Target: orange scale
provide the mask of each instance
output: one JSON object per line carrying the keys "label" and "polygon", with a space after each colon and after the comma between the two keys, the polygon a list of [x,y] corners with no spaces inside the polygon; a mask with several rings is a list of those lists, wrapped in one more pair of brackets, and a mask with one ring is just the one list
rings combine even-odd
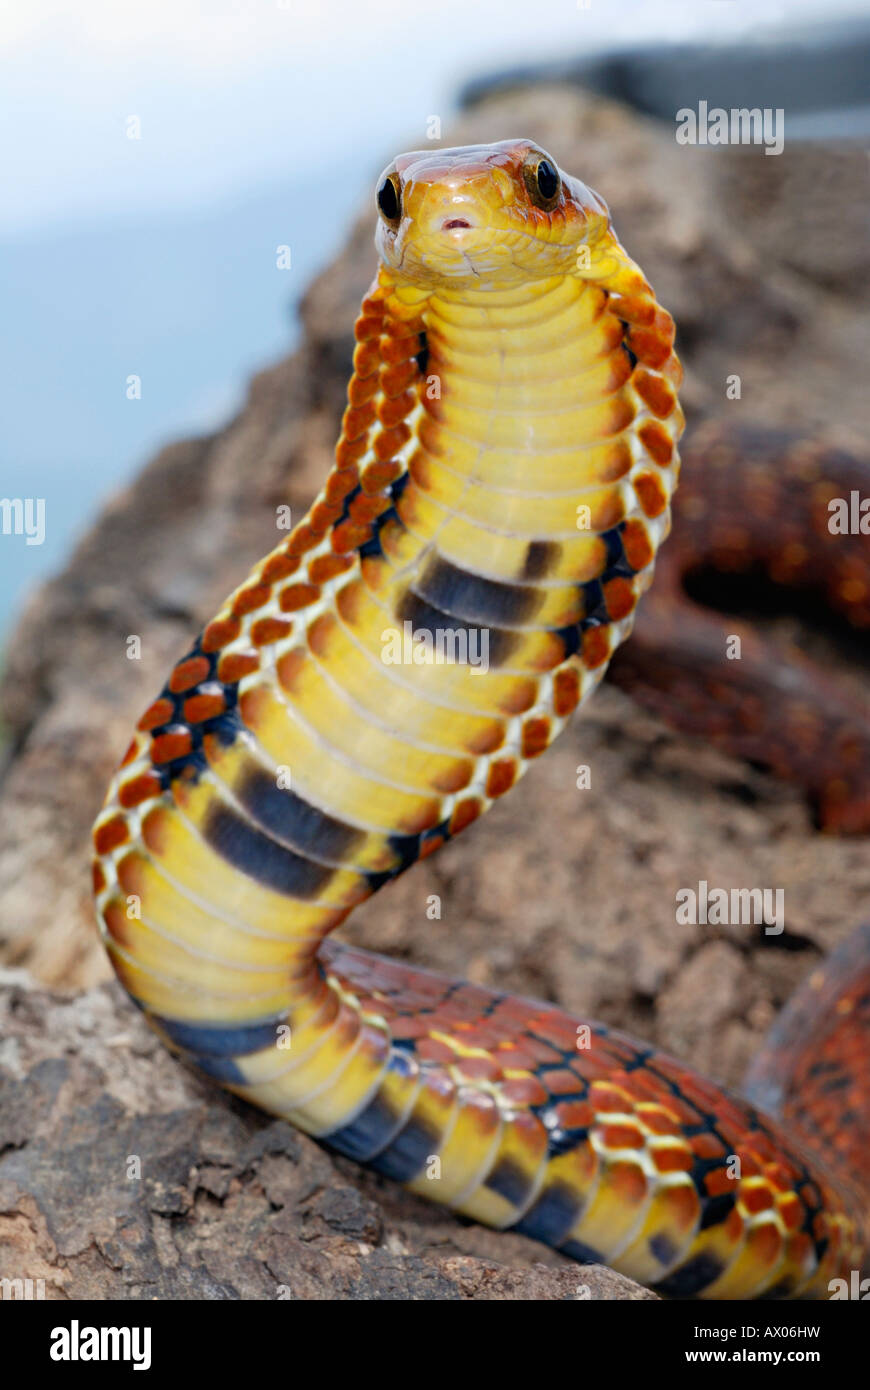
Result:
{"label": "orange scale", "polygon": [[553,695],[554,711],[557,716],[561,718],[567,717],[576,707],[579,701],[580,693],[580,681],[578,671],[574,668],[563,668],[557,672],[554,678]]}
{"label": "orange scale", "polygon": [[311,510],[309,518],[309,524],[318,541],[322,540],[334,521],[338,521],[343,509],[338,502],[328,502],[324,498],[315,503]]}
{"label": "orange scale", "polygon": [[405,391],[420,374],[419,366],[414,358],[410,357],[404,361],[387,366],[380,372],[380,384],[385,394],[390,397],[397,396]]}
{"label": "orange scale", "polygon": [[279,641],[291,635],[293,631],[293,626],[291,622],[272,617],[257,620],[252,626],[250,632],[250,638],[256,646],[268,645]]}
{"label": "orange scale", "polygon": [[701,1122],[702,1114],[697,1108],[686,1100],[669,1093],[665,1102],[667,1107],[683,1127],[694,1127]]}
{"label": "orange scale", "polygon": [[164,734],[156,736],[152,741],[151,754],[152,761],[156,764],[160,764],[173,761],[179,758],[187,757],[192,749],[192,740],[190,730],[184,725],[172,725]]}
{"label": "orange scale", "polygon": [[524,1032],[533,1021],[533,1016],[530,1012],[530,1004],[526,1001],[506,997],[497,1004],[492,1016],[502,1024],[514,1025]]}
{"label": "orange scale", "polygon": [[382,493],[372,496],[361,493],[351,502],[348,513],[351,520],[356,523],[368,523],[372,521],[392,506],[392,499]]}
{"label": "orange scale", "polygon": [[[391,1014],[391,1029],[393,1037],[398,1041],[415,1040],[429,1035],[429,1024],[422,1019]],[[382,1001],[378,1001],[377,1008],[386,1014],[386,1009]]]}
{"label": "orange scale", "polygon": [[474,1057],[457,1057],[454,1062],[461,1079],[468,1080],[487,1080],[493,1082],[499,1081],[502,1076],[502,1071],[498,1064],[491,1059]]}
{"label": "orange scale", "polygon": [[627,1071],[617,1068],[612,1079],[631,1098],[634,1103],[641,1103],[649,1094],[643,1085],[642,1079],[637,1071]]}
{"label": "orange scale", "polygon": [[626,340],[631,350],[640,362],[653,369],[661,368],[671,355],[671,337],[657,324],[651,327],[633,327],[628,334]]}
{"label": "orange scale", "polygon": [[566,1068],[548,1070],[540,1074],[544,1085],[548,1087],[551,1094],[556,1096],[576,1094],[580,1088],[578,1076],[572,1071]]}
{"label": "orange scale", "polygon": [[623,548],[627,561],[636,572],[645,568],[651,563],[655,552],[643,521],[639,519],[630,519],[625,523],[622,533]]}
{"label": "orange scale", "polygon": [[213,652],[219,650],[237,638],[241,630],[241,622],[237,617],[233,616],[228,618],[217,619],[208,624],[204,631],[202,639],[200,644],[204,652]]}
{"label": "orange scale", "polygon": [[676,1123],[671,1102],[673,1094],[662,1083],[659,1079],[644,1069],[640,1069],[628,1074],[632,1081],[633,1092],[644,1104],[651,1103],[664,1113],[668,1115],[672,1123]]}
{"label": "orange scale", "polygon": [[206,688],[185,700],[183,710],[185,720],[191,724],[199,723],[219,716],[226,710],[226,703],[222,688],[218,686],[214,689]]}
{"label": "orange scale", "polygon": [[548,1042],[565,1051],[572,1051],[577,1045],[577,1026],[567,1019],[558,1015],[551,1015],[537,1019],[535,1023],[535,1033]]}
{"label": "orange scale", "polygon": [[654,325],[656,316],[655,311],[656,307],[642,291],[637,294],[625,293],[611,295],[611,306],[618,317],[628,323],[645,327]]}
{"label": "orange scale", "polygon": [[260,569],[260,578],[265,583],[272,584],[281,579],[288,577],[298,569],[301,560],[296,556],[288,554],[284,551],[279,551],[270,555]]}
{"label": "orange scale", "polygon": [[486,796],[491,799],[505,794],[513,785],[516,779],[517,771],[517,766],[514,759],[497,759],[491,763],[488,773],[486,787]]}
{"label": "orange scale", "polygon": [[633,382],[638,394],[654,415],[665,418],[671,414],[676,404],[676,396],[672,386],[663,376],[639,368],[634,374]]}
{"label": "orange scale", "polygon": [[719,1158],[727,1153],[726,1147],[716,1135],[706,1132],[697,1135],[693,1135],[689,1141],[692,1150],[698,1158],[705,1159]]}
{"label": "orange scale", "polygon": [[755,1131],[751,1135],[750,1142],[756,1154],[765,1165],[778,1161],[780,1155],[780,1151],[773,1141],[761,1132]]}
{"label": "orange scale", "polygon": [[630,1101],[622,1091],[606,1083],[597,1080],[591,1085],[589,1099],[597,1113],[622,1112],[631,1109]]}
{"label": "orange scale", "polygon": [[[336,468],[339,473],[349,473],[355,470],[355,466],[365,454],[368,446],[367,432],[364,432],[353,440],[340,439],[335,449],[334,453]],[[338,483],[332,489],[327,479],[325,494],[330,501],[340,500],[337,495]],[[351,491],[356,484],[356,478],[347,490]]]}
{"label": "orange scale", "polygon": [[547,1045],[536,1038],[525,1036],[522,1041],[522,1048],[532,1056],[535,1063],[558,1063],[562,1060],[559,1054]]}
{"label": "orange scale", "polygon": [[394,401],[389,402],[381,409],[380,418],[385,427],[374,439],[372,448],[376,459],[382,462],[390,461],[399,453],[410,438],[410,431],[405,423],[399,423],[414,405],[412,397],[407,402],[403,396]]}
{"label": "orange scale", "polygon": [[[668,1058],[658,1056],[655,1063],[656,1067],[666,1078],[679,1086],[682,1100],[697,1107],[705,1113],[713,1109],[718,1109],[721,1114],[722,1107],[717,1107],[712,1104],[715,1097],[699,1083],[699,1079],[678,1063]],[[696,1114],[695,1119],[701,1118]]]}
{"label": "orange scale", "polygon": [[589,1128],[594,1124],[595,1116],[593,1109],[586,1101],[560,1101],[555,1107],[555,1113],[560,1125],[566,1129]]}
{"label": "orange scale", "polygon": [[727,1238],[732,1244],[736,1244],[741,1237],[744,1229],[745,1223],[737,1205],[735,1204],[724,1223],[724,1231]]}
{"label": "orange scale", "polygon": [[354,374],[361,379],[369,378],[374,376],[377,381],[377,374],[380,363],[380,349],[377,341],[368,340],[357,343],[352,359]]}
{"label": "orange scale", "polygon": [[773,1208],[774,1204],[774,1194],[768,1186],[759,1184],[749,1187],[743,1184],[740,1191],[740,1202],[745,1211],[752,1214]]}
{"label": "orange scale", "polygon": [[174,714],[174,705],[172,701],[164,697],[154,702],[144,713],[137,724],[137,729],[143,732],[148,732],[168,722]]}
{"label": "orange scale", "polygon": [[787,1193],[793,1190],[798,1175],[794,1169],[782,1162],[776,1162],[766,1166],[764,1171],[767,1179],[778,1191]]}
{"label": "orange scale", "polygon": [[369,401],[358,407],[349,407],[345,410],[342,420],[342,436],[348,440],[353,440],[366,433],[376,419],[376,409],[373,401]]}
{"label": "orange scale", "polygon": [[92,882],[94,895],[98,895],[105,887],[107,882],[99,860],[92,860]]}
{"label": "orange scale", "polygon": [[316,529],[312,523],[305,521],[297,525],[286,544],[286,553],[291,556],[298,557],[314,547],[322,540],[323,531]]}
{"label": "orange scale", "polygon": [[635,606],[636,598],[632,581],[620,576],[605,583],[602,587],[603,594],[609,617],[614,621],[618,621],[627,616]]}
{"label": "orange scale", "polygon": [[451,817],[448,828],[451,835],[456,835],[479,817],[483,809],[483,802],[477,797],[467,797],[457,802]]}
{"label": "orange scale", "polygon": [[236,595],[232,604],[232,611],[236,616],[241,617],[263,606],[269,600],[271,593],[270,585],[264,584],[254,584],[241,589]]}
{"label": "orange scale", "polygon": [[375,395],[380,387],[377,375],[361,376],[355,373],[347,387],[347,396],[349,404],[353,407],[361,406]]}
{"label": "orange scale", "polygon": [[614,1080],[614,1068],[608,1065],[597,1055],[594,1037],[590,1048],[577,1047],[578,1040],[575,1036],[574,1043],[575,1053],[565,1065],[573,1072],[586,1089],[594,1084],[606,1084]]}
{"label": "orange scale", "polygon": [[548,1092],[535,1077],[506,1079],[502,1086],[502,1093],[505,1099],[513,1104],[533,1106],[545,1104],[548,1098]]}
{"label": "orange scale", "polygon": [[761,1175],[763,1171],[763,1167],[755,1155],[751,1151],[740,1146],[738,1150],[743,1177],[752,1177]]}
{"label": "orange scale", "polygon": [[381,358],[384,365],[382,371],[387,370],[392,366],[406,362],[412,359],[419,350],[419,335],[417,331],[410,333],[405,325],[394,326],[389,323],[386,327],[386,335],[381,344]]}
{"label": "orange scale", "polygon": [[693,1157],[690,1150],[674,1146],[666,1147],[652,1147],[651,1153],[654,1164],[658,1172],[667,1173],[681,1171],[690,1172],[693,1166]]}
{"label": "orange scale", "polygon": [[387,487],[402,474],[403,470],[402,464],[395,459],[384,462],[369,463],[362,471],[360,475],[360,483],[365,493],[373,493],[382,490]]}
{"label": "orange scale", "polygon": [[208,677],[211,665],[206,657],[196,656],[182,662],[177,665],[172,672],[169,681],[169,689],[174,693],[180,693],[193,688]]}
{"label": "orange scale", "polygon": [[731,1125],[738,1133],[751,1133],[753,1143],[761,1152],[762,1144],[768,1148],[772,1157],[775,1152],[774,1147],[762,1132],[751,1128],[751,1123],[745,1109],[726,1095],[717,1093],[711,1089],[706,1092],[701,1092],[706,1107],[715,1111],[718,1120],[724,1125]]}
{"label": "orange scale", "polygon": [[703,1181],[705,1190],[710,1197],[737,1192],[737,1180],[730,1176],[728,1170],[724,1167],[705,1174]]}
{"label": "orange scale", "polygon": [[551,727],[549,719],[542,717],[528,720],[523,724],[521,750],[523,758],[530,759],[540,756],[548,746],[551,734]]}
{"label": "orange scale", "polygon": [[625,1124],[614,1124],[601,1127],[599,1132],[603,1142],[608,1148],[615,1149],[631,1148],[636,1149],[645,1149],[646,1139],[643,1133],[633,1126]]}
{"label": "orange scale", "polygon": [[456,1055],[451,1047],[442,1041],[428,1037],[423,1037],[416,1047],[417,1056],[423,1060],[448,1064],[456,1061]]}
{"label": "orange scale", "polygon": [[260,658],[257,652],[248,651],[249,652],[226,653],[220,660],[218,664],[217,673],[219,680],[227,684],[233,684],[259,668]]}
{"label": "orange scale", "polygon": [[427,839],[422,843],[419,855],[420,860],[426,859],[434,853],[446,842],[444,836],[439,834]]}
{"label": "orange scale", "polygon": [[[357,341],[364,343],[379,337],[382,331],[384,315],[382,310],[378,312],[376,306],[373,313],[365,313],[357,320],[354,330]],[[374,347],[378,354],[378,360],[380,360],[380,352],[379,345],[375,342]]]}
{"label": "orange scale", "polygon": [[651,420],[645,422],[638,431],[639,438],[654,462],[661,467],[667,466],[672,461],[674,450],[674,445],[670,435],[665,427],[659,421]]}
{"label": "orange scale", "polygon": [[138,739],[134,737],[130,742],[120,764],[121,769],[133,761],[137,755],[139,750],[139,743]]}
{"label": "orange scale", "polygon": [[595,669],[606,661],[610,654],[610,637],[606,627],[587,629],[583,636],[581,649],[583,662],[589,670]]}
{"label": "orange scale", "polygon": [[499,1043],[499,1056],[502,1067],[506,1070],[513,1070],[518,1071],[523,1070],[530,1071],[534,1070],[535,1065],[534,1061],[522,1047],[515,1047],[510,1043]]}
{"label": "orange scale", "polygon": [[682,1127],[677,1120],[664,1109],[642,1103],[638,1108],[639,1116],[653,1133],[660,1135],[668,1135],[675,1136],[681,1133]]}
{"label": "orange scale", "polygon": [[156,773],[148,771],[119,786],[118,799],[121,805],[126,808],[134,807],[151,798],[160,794],[163,788],[161,779]]}
{"label": "orange scale", "polygon": [[316,601],[319,595],[319,590],[315,584],[296,583],[285,587],[280,593],[279,604],[282,611],[286,612],[297,611]]}
{"label": "orange scale", "polygon": [[346,521],[334,529],[331,534],[331,545],[334,552],[338,554],[345,554],[356,549],[367,541],[371,534],[371,526],[363,524],[356,524]]}
{"label": "orange scale", "polygon": [[634,481],[634,487],[642,509],[646,515],[652,518],[660,515],[665,509],[668,503],[668,495],[659,478],[650,473],[638,475]]}
{"label": "orange scale", "polygon": [[96,828],[93,833],[93,837],[95,848],[98,854],[103,855],[109,853],[112,849],[126,841],[129,837],[129,831],[126,820],[123,816],[118,815]]}

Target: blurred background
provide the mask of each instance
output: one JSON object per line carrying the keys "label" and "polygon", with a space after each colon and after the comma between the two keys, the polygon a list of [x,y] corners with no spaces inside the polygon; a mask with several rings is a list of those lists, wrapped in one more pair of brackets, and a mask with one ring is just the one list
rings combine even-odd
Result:
{"label": "blurred background", "polygon": [[[814,0],[569,0],[412,3],[408,0],[234,0],[150,0],[146,6],[120,6],[113,0],[4,0],[0,7],[0,103],[5,131],[0,208],[0,290],[4,329],[0,343],[0,497],[45,497],[47,534],[41,547],[14,536],[0,537],[0,645],[28,587],[60,566],[105,496],[126,483],[154,450],[173,438],[219,429],[240,406],[248,376],[294,346],[296,305],[312,275],[330,260],[389,153],[425,139],[433,116],[447,125],[462,96],[502,74],[538,64],[555,76],[583,67],[587,84],[671,118],[703,55],[756,52],[749,105],[783,105],[775,58],[785,44],[797,44],[812,68],[818,48],[833,37],[841,57],[824,79],[792,63],[788,105],[788,135],[859,137],[868,132],[868,110],[855,90],[867,51],[851,41],[859,4],[829,5],[821,28]],[[637,52],[655,46],[663,61],[637,69]],[[715,79],[708,68],[700,93],[715,100]],[[140,378],[141,398],[128,400],[128,377]],[[290,247],[289,268],[277,266],[281,246]]]}
{"label": "blurred background", "polygon": [[[22,1193],[11,1254],[0,1250],[0,1275],[41,1272],[68,1297],[273,1297],[276,1269],[310,1270],[307,1296],[392,1297],[418,1267],[420,1297],[432,1298],[447,1250],[484,1259],[489,1298],[493,1263],[510,1262],[539,1298],[542,1248],[441,1217],[330,1161],[299,1135],[280,1153],[255,1133],[266,1119],[205,1099],[122,998],[95,928],[90,869],[91,826],[134,723],[199,629],[275,539],[275,506],[288,501],[299,520],[329,470],[350,368],[354,318],[375,266],[373,180],[399,149],[460,143],[528,136],[608,199],[618,233],[677,322],[687,420],[674,528],[634,631],[586,712],[481,823],[365,903],[341,932],[345,940],[480,985],[545,999],[643,1038],[736,1087],[778,1010],[818,961],[867,915],[870,814],[870,535],[830,533],[828,499],[868,493],[870,320],[870,19],[850,0],[578,0],[210,0],[0,1],[0,105],[6,137],[0,159],[0,499],[45,498],[45,544],[0,532],[0,1130],[14,1135],[0,1170]],[[783,889],[788,923],[780,935],[675,921],[675,893],[699,882]],[[712,106],[784,109],[785,147],[776,158],[757,145],[682,146],[674,138],[677,111]],[[130,1151],[141,1154],[157,1184],[111,1181]],[[347,1248],[359,1231],[361,1284],[347,1286]],[[744,640],[741,662],[722,659],[732,633]],[[432,893],[444,903],[439,925],[424,910]],[[308,1201],[313,1175],[333,1206]]]}

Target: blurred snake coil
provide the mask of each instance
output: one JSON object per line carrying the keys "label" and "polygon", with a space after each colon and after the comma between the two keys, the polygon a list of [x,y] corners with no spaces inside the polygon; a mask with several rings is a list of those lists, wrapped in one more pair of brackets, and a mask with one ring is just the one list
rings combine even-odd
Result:
{"label": "blurred snake coil", "polygon": [[476,820],[540,756],[599,682],[652,577],[656,550],[668,531],[683,420],[673,322],[615,236],[605,202],[526,139],[404,154],[386,169],[377,189],[379,269],[356,322],[353,370],[334,467],[312,507],[207,625],[141,719],[95,825],[94,887],[101,930],[117,975],[164,1042],[232,1091],[421,1195],[482,1223],[527,1234],[582,1262],[603,1262],[671,1297],[827,1296],[829,1281],[860,1263],[864,1193],[850,1174],[852,1122],[866,1092],[867,938],[817,975],[762,1080],[779,1095],[781,1118],[771,1118],[645,1044],[542,1003],[487,990],[324,940],[358,903]]}

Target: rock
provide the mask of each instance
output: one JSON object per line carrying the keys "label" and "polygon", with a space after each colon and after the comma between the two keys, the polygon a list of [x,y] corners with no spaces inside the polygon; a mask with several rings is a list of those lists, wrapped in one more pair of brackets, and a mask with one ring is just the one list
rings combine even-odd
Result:
{"label": "rock", "polygon": [[[581,1281],[602,1297],[644,1296],[613,1274],[576,1267],[527,1240],[463,1225],[190,1077],[155,1041],[115,985],[95,931],[89,888],[89,829],[133,725],[194,633],[276,540],[275,507],[288,501],[300,516],[329,468],[349,369],[352,322],[375,265],[368,207],[336,262],[312,285],[303,305],[304,337],[298,353],[255,378],[240,416],[216,436],[171,445],[108,505],[61,574],[34,594],[8,646],[0,702],[10,745],[0,798],[0,960],[13,970],[0,984],[4,1119],[0,1242],[6,1269],[44,1278],[57,1297],[274,1297],[283,1283],[294,1297],[569,1297]],[[859,842],[816,835],[798,792],[718,754],[706,755],[606,686],[545,759],[480,824],[379,894],[348,923],[345,939],[454,974],[542,998],[707,1059],[717,1077],[734,1085],[771,1016],[813,962],[861,917],[867,894],[866,852]],[[820,275],[828,223],[804,219],[806,244],[772,238],[757,210],[758,165],[778,164],[777,179],[764,184],[770,216],[785,228],[823,153],[790,143],[777,161],[756,150],[681,150],[670,128],[565,87],[495,96],[464,116],[447,135],[448,144],[528,133],[609,199],[620,235],[678,319],[692,410],[738,409],[765,423],[822,424],[833,400],[844,439],[868,433],[870,399],[860,370],[864,306],[858,284],[841,287],[850,254],[840,249],[831,281]],[[676,924],[675,893],[702,880],[785,888],[789,952],[756,933]],[[840,149],[826,167],[828,207],[868,200],[864,155]],[[715,1017],[708,1016],[705,987],[721,952],[730,964]],[[69,1000],[19,984],[23,967],[45,986],[79,993]],[[738,371],[743,401],[725,404],[725,376]],[[425,916],[430,893],[442,896],[441,921]],[[124,1175],[131,1153],[143,1159],[141,1180]],[[141,660],[127,659],[128,636],[141,637]],[[591,769],[591,787],[577,790],[579,765]],[[744,1001],[739,987],[745,971],[754,984]]]}
{"label": "rock", "polygon": [[0,1279],[43,1281],[46,1299],[535,1299],[654,1298],[652,1294],[609,1269],[576,1265],[518,1236],[505,1237],[449,1218],[395,1188],[382,1205],[376,1180],[361,1182],[355,1166],[335,1159],[306,1136],[223,1095],[180,1065],[159,1045],[116,984],[102,985],[71,1000],[18,982],[6,986],[0,1002],[0,1030],[17,1049],[0,1069]]}

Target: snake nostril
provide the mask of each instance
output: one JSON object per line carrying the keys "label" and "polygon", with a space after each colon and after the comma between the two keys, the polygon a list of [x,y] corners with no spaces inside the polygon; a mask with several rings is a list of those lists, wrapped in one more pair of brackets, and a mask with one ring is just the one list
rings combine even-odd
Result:
{"label": "snake nostril", "polygon": [[468,221],[462,218],[454,218],[445,221],[442,225],[442,230],[469,229],[471,225]]}

